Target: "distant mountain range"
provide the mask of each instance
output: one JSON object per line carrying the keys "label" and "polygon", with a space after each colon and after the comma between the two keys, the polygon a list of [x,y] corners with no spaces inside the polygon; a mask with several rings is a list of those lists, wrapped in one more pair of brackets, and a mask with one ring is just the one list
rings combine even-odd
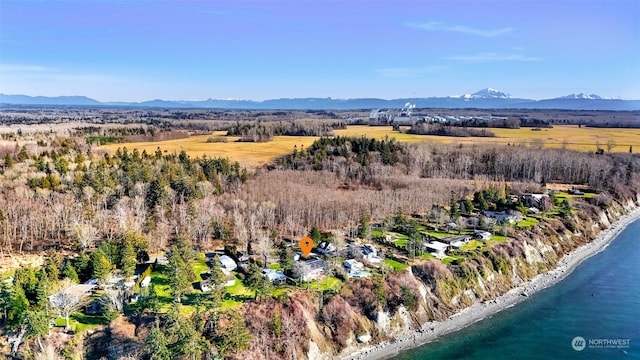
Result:
{"label": "distant mountain range", "polygon": [[25,105],[82,106],[152,107],[157,108],[191,108],[265,110],[287,109],[296,110],[335,110],[389,108],[401,108],[407,103],[415,104],[417,108],[442,108],[515,109],[555,109],[578,110],[640,110],[640,100],[632,100],[610,99],[593,94],[573,94],[553,99],[537,100],[513,98],[508,94],[491,88],[487,88],[474,93],[445,97],[385,99],[371,98],[338,99],[330,98],[285,98],[260,101],[229,99],[209,99],[202,101],[184,101],[154,100],[142,102],[101,102],[84,96],[34,97],[23,95],[10,95],[0,94],[0,104]]}

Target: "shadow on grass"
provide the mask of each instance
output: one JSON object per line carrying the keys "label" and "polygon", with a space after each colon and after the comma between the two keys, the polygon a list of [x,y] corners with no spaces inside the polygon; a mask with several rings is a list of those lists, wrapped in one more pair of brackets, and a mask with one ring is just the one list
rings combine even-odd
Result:
{"label": "shadow on grass", "polygon": [[233,294],[226,293],[223,298],[223,300],[232,300],[238,302],[245,302],[249,301],[254,300],[254,296],[252,295],[238,294],[231,295]]}

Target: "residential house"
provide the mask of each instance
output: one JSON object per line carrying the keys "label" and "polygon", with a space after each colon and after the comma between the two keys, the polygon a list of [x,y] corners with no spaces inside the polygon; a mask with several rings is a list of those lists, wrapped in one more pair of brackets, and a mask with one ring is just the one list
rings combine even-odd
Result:
{"label": "residential house", "polygon": [[447,256],[446,253],[447,249],[449,248],[449,244],[444,243],[439,241],[433,241],[426,244],[425,243],[425,248],[427,252],[428,252],[434,256],[441,259]]}
{"label": "residential house", "polygon": [[150,285],[151,281],[152,280],[150,276],[145,276],[141,282],[140,285],[140,287],[146,287]]}
{"label": "residential house", "polygon": [[474,232],[474,236],[475,238],[483,241],[487,241],[491,239],[492,236],[490,232],[478,230]]}
{"label": "residential house", "polygon": [[[200,274],[202,281],[198,283],[196,283],[194,287],[198,287],[204,292],[211,291],[211,285],[210,280],[211,276],[211,272],[207,271]],[[225,269],[223,268],[221,269],[225,277],[225,281],[224,286],[229,287],[235,285],[235,276]]]}
{"label": "residential house", "polygon": [[331,243],[327,241],[323,241],[317,246],[317,251],[322,254],[326,254],[335,253],[337,250],[336,246]]}
{"label": "residential house", "polygon": [[230,257],[226,255],[223,255],[219,257],[220,264],[222,268],[228,271],[232,271],[236,269],[237,269],[237,265],[235,261]]}
{"label": "residential house", "polygon": [[286,281],[286,277],[282,271],[280,271],[268,268],[263,268],[262,270],[263,276],[267,277],[267,278],[271,283],[276,284],[281,284],[285,282]]}
{"label": "residential house", "polygon": [[532,194],[525,194],[520,196],[520,200],[526,208],[527,207],[535,207],[539,209],[543,209],[545,207],[543,204],[544,201],[549,198],[549,194],[538,194],[534,193]]}
{"label": "residential house", "polygon": [[512,213],[507,213],[503,211],[502,212],[490,211],[484,211],[483,213],[486,217],[495,219],[498,223],[507,223],[512,224],[516,222],[521,218],[522,218],[522,215],[518,216],[519,212],[518,214]]}
{"label": "residential house", "polygon": [[306,259],[303,257],[298,257],[298,259],[294,261],[292,272],[294,277],[306,282],[314,280],[324,275],[324,272],[328,265],[322,259],[316,258],[312,258]]}
{"label": "residential house", "polygon": [[361,246],[361,251],[363,256],[362,258],[370,262],[371,263],[378,263],[382,261],[382,258],[379,257],[377,249],[371,244],[365,244]]}
{"label": "residential house", "polygon": [[364,265],[360,262],[354,259],[350,259],[343,262],[343,267],[347,270],[348,274],[356,273],[356,272],[364,270]]}
{"label": "residential house", "polygon": [[459,248],[468,243],[472,238],[472,236],[468,235],[458,235],[456,236],[450,236],[437,240],[440,242],[448,244],[452,248]]}

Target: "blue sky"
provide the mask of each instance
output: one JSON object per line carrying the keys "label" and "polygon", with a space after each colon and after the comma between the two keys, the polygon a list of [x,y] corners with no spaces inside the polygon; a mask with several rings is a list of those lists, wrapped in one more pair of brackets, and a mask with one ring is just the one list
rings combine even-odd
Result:
{"label": "blue sky", "polygon": [[614,0],[592,1],[563,0],[395,1],[358,0],[234,1],[26,1],[0,0],[0,93],[55,96],[60,95],[84,95],[103,101],[141,101],[159,98],[177,100],[203,100],[209,98],[237,98],[258,100],[283,97],[386,98],[442,96],[470,93],[486,87],[493,87],[517,97],[540,99],[582,92],[629,99],[640,99],[640,0]]}

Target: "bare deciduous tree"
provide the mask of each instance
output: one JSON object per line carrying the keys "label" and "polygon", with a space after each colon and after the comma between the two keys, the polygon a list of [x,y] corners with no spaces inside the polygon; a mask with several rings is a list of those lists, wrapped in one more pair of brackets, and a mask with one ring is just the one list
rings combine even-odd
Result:
{"label": "bare deciduous tree", "polygon": [[71,314],[83,306],[86,302],[88,298],[85,292],[79,287],[67,280],[63,280],[61,290],[49,297],[49,301],[52,309],[61,317],[65,319],[65,329],[69,330],[69,318]]}
{"label": "bare deciduous tree", "polygon": [[73,231],[73,235],[74,239],[82,251],[92,248],[94,246],[97,236],[97,232],[95,228],[91,224],[83,223],[79,223],[75,225]]}

